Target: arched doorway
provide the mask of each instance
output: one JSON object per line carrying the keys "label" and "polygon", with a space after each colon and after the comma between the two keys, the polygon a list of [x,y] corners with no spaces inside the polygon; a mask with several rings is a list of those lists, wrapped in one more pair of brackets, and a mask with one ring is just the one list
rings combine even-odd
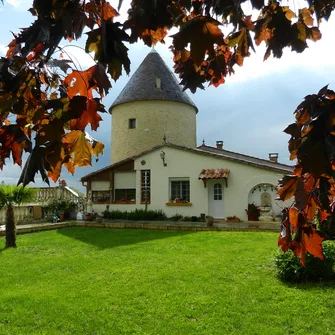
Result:
{"label": "arched doorway", "polygon": [[261,207],[262,211],[261,216],[264,216],[264,219],[271,220],[273,216],[280,215],[281,211],[281,207],[278,204],[276,200],[277,196],[277,191],[275,186],[269,183],[261,183],[254,186],[250,191],[248,197],[248,203],[253,203],[258,206]]}

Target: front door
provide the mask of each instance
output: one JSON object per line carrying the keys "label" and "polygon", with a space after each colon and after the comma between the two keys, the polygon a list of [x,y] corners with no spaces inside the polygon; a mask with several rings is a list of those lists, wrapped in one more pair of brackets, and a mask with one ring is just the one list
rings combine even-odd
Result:
{"label": "front door", "polygon": [[210,215],[217,219],[222,218],[224,218],[223,201],[223,182],[219,181],[216,181],[212,184],[211,182],[209,189],[209,209]]}

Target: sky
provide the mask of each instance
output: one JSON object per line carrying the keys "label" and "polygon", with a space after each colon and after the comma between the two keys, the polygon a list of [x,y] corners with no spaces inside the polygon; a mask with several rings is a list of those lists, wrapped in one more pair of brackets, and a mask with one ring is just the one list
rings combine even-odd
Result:
{"label": "sky", "polygon": [[[210,86],[193,94],[189,91],[187,93],[197,106],[199,110],[197,117],[197,142],[200,146],[203,140],[208,145],[214,146],[217,140],[224,140],[224,149],[266,159],[269,153],[278,152],[280,163],[293,164],[289,159],[289,153],[287,147],[289,136],[283,132],[287,125],[295,121],[293,112],[306,95],[316,93],[319,89],[328,84],[331,89],[335,90],[335,70],[334,63],[335,45],[332,34],[335,30],[335,20],[333,16],[329,21],[321,24],[322,39],[317,42],[309,42],[309,48],[300,54],[286,50],[282,58],[278,60],[271,57],[264,62],[265,45],[261,45],[249,58],[245,59],[243,67],[236,67],[234,75],[226,78],[226,83],[217,88]],[[0,56],[5,56],[6,47],[12,38],[11,31],[17,33],[20,28],[29,26],[33,19],[32,15],[27,11],[31,6],[33,0],[4,0],[4,7],[0,2]],[[89,134],[105,143],[105,154],[96,163],[93,158],[92,167],[77,168],[74,177],[64,170],[60,176],[68,181],[69,185],[83,191],[80,181],[81,176],[110,164],[111,115],[107,114],[102,114],[103,121],[97,131]],[[133,45],[128,45],[131,64],[131,70],[130,77],[124,74],[116,83],[112,82],[112,88],[107,96],[102,100],[107,110],[150,50],[141,42]],[[8,161],[0,175],[0,181],[16,184],[22,169]],[[78,48],[74,47],[66,47],[67,52],[78,61],[83,69],[93,65],[91,58]],[[159,44],[155,48],[172,71],[173,66],[172,55],[168,48],[171,43],[172,39],[167,37],[164,44]],[[125,19],[129,1],[123,0],[120,20]],[[35,186],[45,186],[37,175]],[[118,1],[110,1],[113,6],[117,7]],[[84,46],[83,40],[75,44]]]}

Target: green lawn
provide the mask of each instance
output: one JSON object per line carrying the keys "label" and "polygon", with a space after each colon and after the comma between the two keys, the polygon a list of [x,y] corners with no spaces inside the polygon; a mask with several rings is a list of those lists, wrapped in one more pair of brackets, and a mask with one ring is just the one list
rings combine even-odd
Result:
{"label": "green lawn", "polygon": [[[18,249],[0,251],[0,334],[22,335],[37,334],[183,334],[258,334],[274,335],[279,334],[335,334],[335,283],[321,284],[285,285],[276,278],[273,262],[273,256],[276,250],[277,234],[273,233],[145,231],[137,230],[117,230],[82,228],[70,228],[18,236]],[[1,237],[0,248],[5,244]]]}

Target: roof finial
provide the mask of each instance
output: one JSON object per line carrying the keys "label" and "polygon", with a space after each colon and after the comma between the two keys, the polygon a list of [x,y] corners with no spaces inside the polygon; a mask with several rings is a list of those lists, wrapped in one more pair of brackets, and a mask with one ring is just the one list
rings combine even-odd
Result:
{"label": "roof finial", "polygon": [[150,53],[157,53],[157,51],[156,51],[154,46],[152,46]]}
{"label": "roof finial", "polygon": [[205,139],[203,137],[202,145],[205,145]]}
{"label": "roof finial", "polygon": [[165,133],[163,139],[164,144],[168,143],[167,142],[167,139]]}

